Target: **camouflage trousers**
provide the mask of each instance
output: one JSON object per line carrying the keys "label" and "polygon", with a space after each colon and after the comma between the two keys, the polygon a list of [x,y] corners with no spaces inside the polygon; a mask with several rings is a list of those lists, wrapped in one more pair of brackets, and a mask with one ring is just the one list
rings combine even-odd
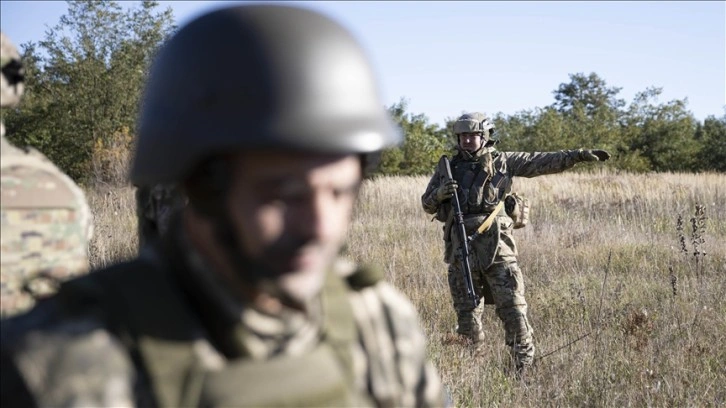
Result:
{"label": "camouflage trousers", "polygon": [[483,312],[483,299],[485,288],[485,281],[488,285],[496,308],[497,315],[503,324],[505,333],[505,343],[508,348],[517,367],[531,364],[534,357],[533,331],[527,319],[527,305],[524,295],[524,285],[522,273],[515,260],[498,260],[485,270],[481,270],[475,261],[471,263],[473,284],[478,298],[482,301],[480,305],[475,309],[467,295],[461,264],[458,260],[454,263],[449,265],[448,274],[448,280],[458,324],[457,333],[468,337],[476,344],[481,343],[484,338],[481,322],[481,316]]}

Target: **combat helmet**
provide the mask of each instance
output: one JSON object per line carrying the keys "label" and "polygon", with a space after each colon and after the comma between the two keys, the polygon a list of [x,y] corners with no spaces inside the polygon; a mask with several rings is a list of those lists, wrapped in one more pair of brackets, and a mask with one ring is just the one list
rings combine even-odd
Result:
{"label": "combat helmet", "polygon": [[464,133],[482,132],[485,137],[490,137],[495,128],[486,114],[477,112],[466,113],[457,118],[453,126],[454,134],[458,136],[459,134]]}
{"label": "combat helmet", "polygon": [[161,49],[152,65],[142,101],[135,156],[130,178],[136,186],[182,181],[201,160],[219,153],[237,150],[274,149],[339,154],[367,154],[400,143],[402,138],[385,110],[372,67],[363,49],[350,32],[328,17],[307,9],[283,5],[243,5],[219,9],[197,18],[179,30]]}
{"label": "combat helmet", "polygon": [[469,113],[465,113],[457,118],[453,125],[453,137],[452,142],[454,145],[458,145],[459,134],[468,133],[482,132],[483,146],[491,146],[495,144],[497,140],[492,140],[492,136],[494,132],[495,127],[488,116],[486,114],[478,112],[473,112]]}

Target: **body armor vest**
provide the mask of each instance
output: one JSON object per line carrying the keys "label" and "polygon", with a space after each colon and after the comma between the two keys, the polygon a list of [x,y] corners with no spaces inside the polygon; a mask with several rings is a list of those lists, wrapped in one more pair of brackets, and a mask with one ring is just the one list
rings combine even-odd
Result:
{"label": "body armor vest", "polygon": [[[144,260],[137,261],[89,276],[85,279],[70,282],[61,293],[65,308],[80,313],[88,309],[90,301],[107,312],[110,328],[124,344],[142,377],[146,377],[156,406],[181,406],[210,407],[233,406],[284,407],[372,406],[370,398],[355,390],[351,350],[358,337],[354,316],[348,297],[348,291],[362,289],[361,282],[371,285],[381,279],[375,270],[360,269],[346,280],[329,271],[322,293],[324,317],[321,339],[315,348],[299,356],[281,356],[263,360],[253,360],[243,354],[232,358],[219,357],[222,367],[209,368],[199,356],[199,342],[208,344],[200,329],[200,315],[193,308],[170,270],[159,270],[158,266]],[[133,300],[126,297],[129,292],[134,294]],[[237,326],[232,332],[245,329]]]}
{"label": "body armor vest", "polygon": [[493,160],[490,153],[485,153],[480,156],[469,159],[464,158],[461,154],[456,155],[452,160],[452,175],[459,185],[457,192],[464,215],[483,214],[487,214],[492,211],[498,202],[499,198],[499,188],[495,186],[498,179],[499,173],[495,171],[491,162]]}

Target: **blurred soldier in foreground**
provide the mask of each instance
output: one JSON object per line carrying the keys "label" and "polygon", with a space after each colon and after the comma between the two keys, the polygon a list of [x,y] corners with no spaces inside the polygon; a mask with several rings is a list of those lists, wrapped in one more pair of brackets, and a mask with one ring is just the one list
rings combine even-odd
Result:
{"label": "blurred soldier in foreground", "polygon": [[[437,169],[422,196],[422,207],[428,214],[436,214],[436,219],[444,223],[445,261],[448,265],[448,281],[458,322],[457,332],[471,340],[476,347],[484,340],[479,313],[482,307],[474,307],[484,298],[486,304],[494,304],[505,331],[505,343],[510,349],[519,375],[532,363],[534,354],[533,331],[528,321],[522,273],[517,263],[517,249],[512,233],[514,229],[524,227],[528,221],[528,204],[524,198],[511,193],[512,177],[530,177],[561,172],[582,161],[606,161],[611,155],[604,150],[565,150],[557,152],[498,152],[494,147],[496,141],[492,138],[494,127],[483,113],[468,113],[458,118],[453,129],[457,144],[457,153],[450,162],[453,179],[448,179],[441,169]],[[459,251],[463,241],[455,232],[452,202],[453,194],[457,194],[463,215],[467,238],[474,236],[469,243],[469,262],[473,284],[475,302],[468,296],[465,269]]]}
{"label": "blurred soldier in foreground", "polygon": [[179,30],[161,50],[151,68],[142,106],[131,180],[139,187],[178,183],[190,202],[173,217],[168,233],[135,260],[119,264],[64,284],[58,296],[37,306],[32,312],[2,324],[2,405],[83,406],[316,406],[444,406],[448,403],[439,377],[427,358],[425,340],[412,304],[384,280],[378,270],[357,266],[339,257],[369,155],[400,142],[380,99],[375,78],[362,48],[346,29],[326,17],[305,9],[276,5],[253,5],[225,8],[205,14]]}
{"label": "blurred soldier in foreground", "polygon": [[[4,318],[27,310],[33,306],[37,300],[54,292],[59,282],[88,271],[88,245],[92,232],[92,218],[84,194],[75,183],[40,153],[32,149],[23,150],[11,145],[5,138],[5,126],[0,121],[1,205],[2,216],[0,270],[0,316]],[[4,34],[0,33],[1,76],[0,81],[1,103],[3,108],[11,108],[19,103],[23,90],[23,68],[18,51]]]}

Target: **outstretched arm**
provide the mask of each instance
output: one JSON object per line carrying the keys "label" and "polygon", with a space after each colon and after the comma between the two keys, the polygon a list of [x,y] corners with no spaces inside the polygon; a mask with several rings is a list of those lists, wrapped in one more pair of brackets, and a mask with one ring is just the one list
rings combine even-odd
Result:
{"label": "outstretched arm", "polygon": [[577,163],[585,161],[604,161],[609,159],[610,155],[607,151],[601,150],[595,150],[577,149],[575,150],[563,150],[555,152],[503,152],[507,167],[513,176],[526,177],[533,177],[542,175],[558,173],[574,167]]}

